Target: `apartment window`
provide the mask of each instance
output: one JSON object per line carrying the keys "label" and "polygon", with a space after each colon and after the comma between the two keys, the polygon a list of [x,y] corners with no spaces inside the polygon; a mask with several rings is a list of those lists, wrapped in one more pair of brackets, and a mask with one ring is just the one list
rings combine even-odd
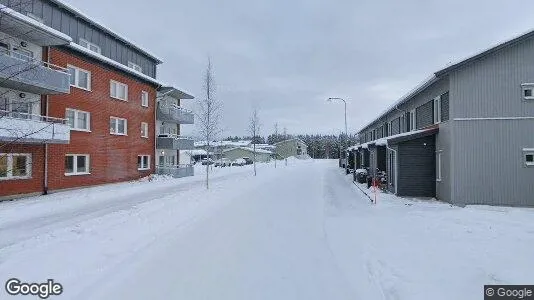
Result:
{"label": "apartment window", "polygon": [[534,148],[525,148],[524,150],[523,148],[525,164],[527,166],[534,166]]}
{"label": "apartment window", "polygon": [[90,160],[88,154],[67,154],[65,157],[65,176],[78,175],[84,175],[89,174],[89,166]]}
{"label": "apartment window", "polygon": [[414,109],[410,111],[410,113],[411,131],[413,131],[417,129],[416,114],[416,109]]}
{"label": "apartment window", "polygon": [[148,107],[149,105],[149,96],[147,91],[142,91],[141,96],[141,105],[144,107]]}
{"label": "apartment window", "polygon": [[134,63],[129,61],[128,63],[128,67],[133,68],[131,69],[135,70],[139,72],[142,72],[142,67]]}
{"label": "apartment window", "polygon": [[112,80],[110,82],[110,96],[117,99],[127,101],[128,99],[128,86],[125,84]]}
{"label": "apartment window", "polygon": [[439,97],[434,98],[433,103],[433,118],[434,124],[437,124],[441,122],[441,97],[437,96]]}
{"label": "apartment window", "polygon": [[67,108],[66,111],[66,116],[67,122],[71,128],[71,129],[81,131],[90,131],[90,113],[88,112]]}
{"label": "apartment window", "polygon": [[70,75],[70,85],[79,88],[87,90],[91,90],[91,74],[90,72],[80,68],[74,66],[68,65],[68,71]]}
{"label": "apartment window", "polygon": [[100,54],[101,53],[101,49],[99,46],[84,39],[80,39],[79,41],[79,45],[90,50],[91,51],[95,52]]}
{"label": "apartment window", "polygon": [[32,167],[31,160],[31,154],[2,153],[0,153],[0,180],[19,179],[25,179],[31,177],[31,171]]}
{"label": "apartment window", "polygon": [[110,117],[110,134],[119,135],[126,135],[127,133],[127,120],[122,118],[114,117]]}
{"label": "apartment window", "polygon": [[148,123],[142,122],[141,125],[141,137],[146,138],[148,138]]}
{"label": "apartment window", "polygon": [[139,155],[138,158],[138,170],[149,170],[150,168],[150,155]]}
{"label": "apartment window", "polygon": [[442,153],[440,152],[438,152],[436,156],[436,165],[437,163],[436,170],[436,179],[437,181],[441,181],[442,179]]}

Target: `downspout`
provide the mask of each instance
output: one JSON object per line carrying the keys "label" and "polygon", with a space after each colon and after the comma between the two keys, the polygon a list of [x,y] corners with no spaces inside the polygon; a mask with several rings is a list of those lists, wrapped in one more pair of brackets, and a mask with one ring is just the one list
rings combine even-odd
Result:
{"label": "downspout", "polygon": [[[45,143],[44,148],[45,151],[44,156],[44,169],[43,186],[43,190],[42,194],[47,196],[48,192],[48,154],[49,150],[48,147],[48,143]],[[49,95],[45,95],[45,117],[48,117],[49,111]],[[51,47],[47,46],[46,51],[46,56],[47,63],[50,63],[50,48]]]}
{"label": "downspout", "polygon": [[389,147],[389,145],[386,140],[386,148],[391,151],[394,152],[395,156],[393,157],[395,158],[393,163],[395,167],[395,175],[394,173],[395,179],[394,185],[395,189],[395,195],[397,194],[398,184],[397,186],[398,180],[398,167],[397,163],[398,159],[398,154],[397,150],[395,150]]}

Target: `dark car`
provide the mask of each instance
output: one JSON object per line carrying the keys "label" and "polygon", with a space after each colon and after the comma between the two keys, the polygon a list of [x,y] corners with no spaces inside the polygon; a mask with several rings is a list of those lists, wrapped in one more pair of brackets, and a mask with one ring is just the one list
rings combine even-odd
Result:
{"label": "dark car", "polygon": [[243,157],[243,160],[245,160],[245,164],[248,165],[253,164],[253,160],[248,157]]}

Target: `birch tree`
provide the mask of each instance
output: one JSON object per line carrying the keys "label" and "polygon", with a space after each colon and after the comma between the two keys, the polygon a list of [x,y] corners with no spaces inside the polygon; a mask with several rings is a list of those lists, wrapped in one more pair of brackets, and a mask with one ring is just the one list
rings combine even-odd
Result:
{"label": "birch tree", "polygon": [[199,134],[206,142],[206,147],[208,162],[206,165],[206,179],[205,181],[206,189],[209,189],[210,155],[211,146],[210,144],[212,140],[214,140],[221,131],[220,125],[219,123],[220,119],[221,103],[216,98],[216,85],[212,68],[211,59],[208,59],[208,63],[202,79],[203,83],[203,91],[204,93],[203,98],[198,101],[197,120]]}
{"label": "birch tree", "polygon": [[[261,126],[259,118],[257,109],[254,109],[250,118],[249,128],[249,132],[252,137],[252,140],[255,141],[257,136],[259,135],[260,128]],[[257,174],[256,163],[256,142],[254,142],[253,145],[253,158],[254,176],[258,175]]]}

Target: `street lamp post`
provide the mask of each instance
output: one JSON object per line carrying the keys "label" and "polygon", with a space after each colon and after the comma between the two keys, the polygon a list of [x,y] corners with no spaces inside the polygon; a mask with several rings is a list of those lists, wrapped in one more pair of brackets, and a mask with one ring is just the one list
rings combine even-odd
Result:
{"label": "street lamp post", "polygon": [[[335,100],[339,100],[343,101],[344,105],[344,114],[345,128],[345,132],[346,138],[348,138],[347,121],[347,105],[346,101],[342,98],[336,97],[330,97],[326,100],[329,102],[333,102]],[[340,149],[340,159],[341,157],[341,147]]]}
{"label": "street lamp post", "polygon": [[332,102],[334,100],[340,100],[344,102],[344,113],[345,129],[345,133],[348,137],[347,124],[347,105],[346,101],[342,98],[335,97],[331,97],[327,99],[328,102]]}

